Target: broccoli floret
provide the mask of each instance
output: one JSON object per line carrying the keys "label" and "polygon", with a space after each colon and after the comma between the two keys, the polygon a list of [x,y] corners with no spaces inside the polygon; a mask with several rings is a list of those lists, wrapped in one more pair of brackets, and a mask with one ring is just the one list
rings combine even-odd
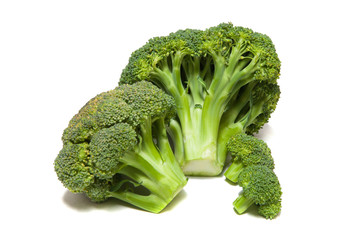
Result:
{"label": "broccoli floret", "polygon": [[227,144],[227,148],[231,156],[232,162],[224,175],[230,182],[237,183],[243,188],[243,192],[234,203],[235,210],[239,213],[243,213],[250,206],[254,203],[258,205],[258,213],[268,219],[272,219],[278,215],[281,209],[281,200],[280,198],[282,193],[278,179],[273,171],[274,167],[274,161],[269,148],[265,142],[253,136],[242,133],[231,137]]}
{"label": "broccoli floret", "polygon": [[282,193],[281,189],[280,184],[277,177],[273,171],[265,166],[257,165],[252,165],[246,167],[240,172],[238,180],[238,184],[243,188],[243,192],[239,196],[233,203],[234,208],[238,214],[244,213],[251,205],[255,204],[260,206],[258,212],[265,217],[271,219],[278,215],[281,209],[281,197]]}
{"label": "broccoli floret", "polygon": [[94,176],[90,172],[90,168],[88,165],[89,147],[89,143],[83,143],[75,144],[69,143],[64,146],[59,153],[55,162],[55,169],[57,173],[59,179],[65,186],[71,190],[76,193],[81,192],[89,186],[94,182]]}
{"label": "broccoli floret", "polygon": [[93,202],[101,202],[111,197],[116,198],[151,212],[158,213],[170,202],[185,185],[187,181],[172,151],[167,135],[166,128],[170,120],[175,114],[175,104],[173,98],[149,82],[141,81],[131,85],[127,84],[121,85],[115,89],[101,94],[90,100],[72,119],[63,134],[63,147],[55,161],[55,170],[59,179],[67,189],[75,193],[85,193]]}
{"label": "broccoli floret", "polygon": [[227,179],[235,184],[237,182],[240,172],[244,167],[252,165],[261,165],[266,167],[272,170],[274,169],[274,161],[270,149],[265,142],[253,136],[248,135],[244,133],[241,133],[230,138],[227,144],[227,148],[231,156],[232,162],[231,164],[224,174]]}
{"label": "broccoli floret", "polygon": [[269,203],[264,205],[260,205],[258,208],[258,212],[259,214],[267,219],[273,219],[278,216],[281,211],[281,200],[277,200],[272,203]]}
{"label": "broccoli floret", "polygon": [[142,47],[133,53],[120,78],[120,84],[137,82],[143,80],[153,82],[175,98],[177,118],[171,120],[169,127],[169,133],[174,139],[174,150],[184,172],[188,175],[202,175],[207,176],[218,175],[222,171],[227,155],[226,144],[231,136],[244,132],[250,134],[257,132],[268,120],[275,108],[279,98],[280,92],[277,82],[280,72],[280,61],[271,40],[268,36],[258,33],[246,28],[234,26],[230,23],[224,23],[204,31],[190,29],[180,30],[167,36],[152,38]]}

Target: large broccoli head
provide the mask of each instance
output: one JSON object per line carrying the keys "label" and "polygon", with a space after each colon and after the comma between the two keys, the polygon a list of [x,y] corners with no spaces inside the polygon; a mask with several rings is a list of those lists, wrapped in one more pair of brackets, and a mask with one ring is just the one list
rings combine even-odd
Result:
{"label": "large broccoli head", "polygon": [[[70,122],[68,128],[64,129],[63,138],[64,146],[55,160],[55,170],[59,179],[71,192],[84,193],[92,200],[97,202],[102,201],[110,197],[114,197],[130,203],[144,209],[154,212],[159,212],[169,203],[186,183],[186,179],[177,163],[168,143],[165,127],[175,113],[174,99],[149,82],[141,81],[132,85],[126,84],[120,86],[113,90],[100,94],[88,102]],[[153,132],[165,134],[156,137],[162,145],[158,145],[153,140]],[[146,195],[137,191],[140,186],[147,191]]]}
{"label": "large broccoli head", "polygon": [[182,144],[175,145],[175,151],[181,160],[184,172],[191,175],[216,175],[221,172],[226,158],[226,143],[231,136],[243,132],[250,134],[257,132],[267,122],[275,108],[280,96],[280,91],[277,83],[280,73],[280,62],[273,43],[269,37],[246,28],[234,26],[229,23],[224,23],[203,31],[191,29],[180,30],[167,36],[152,38],[141,48],[133,52],[120,78],[120,83],[130,83],[143,80],[153,82],[174,97],[177,109],[177,123],[172,124],[171,135],[178,136]]}

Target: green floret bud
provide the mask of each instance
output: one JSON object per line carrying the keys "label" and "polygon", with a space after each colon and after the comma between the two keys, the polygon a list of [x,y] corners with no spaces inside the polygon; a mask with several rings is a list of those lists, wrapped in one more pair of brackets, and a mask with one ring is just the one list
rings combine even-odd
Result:
{"label": "green floret bud", "polygon": [[117,88],[116,89],[117,94],[122,97],[123,101],[125,101],[132,110],[131,114],[129,117],[129,123],[134,126],[139,125],[144,118],[144,116],[151,116],[152,119],[163,118],[167,120],[175,116],[176,110],[174,100],[173,98],[149,82],[143,81],[136,83],[132,85],[122,85]]}
{"label": "green floret bud", "polygon": [[175,33],[171,33],[169,36],[155,37],[151,39],[141,48],[133,52],[129,60],[129,64],[125,68],[122,73],[122,83],[131,83],[143,80],[147,80],[157,75],[157,70],[160,68],[172,68],[172,63],[168,61],[177,53],[192,55],[198,55],[199,47],[199,40],[198,35],[202,33],[201,31],[197,30],[188,29],[186,30],[180,30]]}
{"label": "green floret bud", "polygon": [[238,181],[238,177],[240,173],[246,166],[257,165],[264,166],[272,170],[274,169],[274,161],[270,149],[265,142],[252,136],[243,133],[231,137],[227,144],[227,148],[230,154],[232,159],[232,163],[224,174],[226,178],[232,182],[236,183]]}
{"label": "green floret bud", "polygon": [[[275,168],[274,167],[274,163],[271,155],[271,151],[263,140],[257,139],[256,137],[245,134],[241,133],[243,134],[236,135],[231,138],[228,143],[228,150],[231,155],[234,159],[234,161],[242,161],[245,166],[250,165],[263,165],[271,169]],[[269,162],[268,159],[272,159]]]}
{"label": "green floret bud", "polygon": [[117,97],[116,94],[117,90],[113,91],[109,91],[106,97],[99,101],[96,113],[94,115],[94,120],[99,129],[112,126],[120,122],[126,122],[131,115],[132,110],[131,106],[122,99]]}
{"label": "green floret bud", "polygon": [[254,165],[256,166],[251,166],[247,167],[240,173],[238,182],[241,187],[243,187],[245,197],[253,200],[255,204],[262,205],[272,201],[277,200],[281,197],[281,190],[279,182],[277,177],[272,170],[268,169],[267,167]]}
{"label": "green floret bud", "polygon": [[239,177],[238,184],[243,188],[243,192],[239,196],[233,203],[235,210],[240,214],[246,211],[252,204],[261,205],[265,205],[279,201],[280,201],[282,193],[279,181],[277,177],[273,171],[266,167],[257,165],[253,165],[245,168],[240,172]]}
{"label": "green floret bud", "polygon": [[100,179],[96,177],[94,177],[94,183],[90,185],[86,188],[83,191],[90,200],[97,203],[103,202],[112,196],[110,195],[112,184],[113,186],[113,181],[103,180],[105,179]]}
{"label": "green floret bud", "polygon": [[98,95],[86,103],[86,105],[80,109],[80,110],[71,120],[68,126],[64,131],[63,135],[63,139],[64,143],[70,142],[74,143],[89,142],[94,134],[100,129],[102,128],[111,126],[119,122],[126,121],[131,114],[132,110],[130,106],[124,101],[120,98],[116,97],[117,89],[102,93]]}
{"label": "green floret bud", "polygon": [[134,129],[129,125],[125,123],[119,123],[111,127],[102,129],[95,134],[92,139],[89,146],[90,152],[90,160],[93,167],[94,175],[102,179],[106,179],[111,180],[115,174],[119,171],[119,169],[125,166],[125,164],[121,162],[121,157],[122,158],[125,152],[133,150],[134,146],[138,143],[137,135]]}
{"label": "green floret bud", "polygon": [[275,203],[264,204],[266,205],[260,205],[258,209],[258,212],[259,214],[267,219],[273,219],[278,216],[281,211],[281,200],[277,201],[273,202]]}
{"label": "green floret bud", "polygon": [[58,155],[56,159],[54,164],[55,168],[58,178],[64,185],[67,188],[71,191],[76,193],[81,192],[92,184],[94,183],[94,178],[91,172],[91,168],[89,165],[89,146],[87,143],[77,144],[70,144],[65,145]]}
{"label": "green floret bud", "polygon": [[268,122],[270,116],[275,110],[278,102],[280,98],[280,90],[279,85],[265,82],[262,82],[257,84],[254,88],[252,92],[252,103],[253,107],[251,112],[248,116],[247,121],[244,125],[245,125],[247,135],[248,134],[252,134],[257,133],[261,129],[264,124]]}
{"label": "green floret bud", "polygon": [[96,114],[99,103],[108,93],[103,93],[98,95],[86,103],[86,105],[80,109],[80,111],[70,120],[68,127],[64,131],[62,139],[64,143],[70,142],[75,143],[79,143],[89,141],[94,133],[98,130],[98,125],[95,117],[94,119],[94,114]]}

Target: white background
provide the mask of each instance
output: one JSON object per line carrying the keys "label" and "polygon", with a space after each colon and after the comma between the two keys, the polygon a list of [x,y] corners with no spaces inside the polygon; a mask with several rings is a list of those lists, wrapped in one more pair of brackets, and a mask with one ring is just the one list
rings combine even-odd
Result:
{"label": "white background", "polygon": [[[359,103],[360,57],[359,8],[354,1],[209,1],[134,1],[15,1],[0,2],[0,128],[0,239],[7,239],[239,239],[323,239],[328,238],[359,239],[359,200],[359,159]],[[101,204],[90,203],[85,197],[68,192],[57,179],[52,163],[62,146],[61,135],[69,120],[87,101],[98,93],[114,88],[132,51],[140,47],[151,37],[165,35],[176,30],[187,28],[205,29],[222,22],[230,22],[269,35],[275,44],[282,63],[280,83],[282,95],[276,111],[269,122],[258,135],[270,145],[276,164],[275,170],[283,187],[283,207],[281,215],[277,219],[270,221],[257,216],[254,209],[243,215],[236,215],[231,205],[241,188],[225,183],[224,177],[210,178],[191,178],[183,192],[160,214],[153,214],[129,207],[114,200]]]}

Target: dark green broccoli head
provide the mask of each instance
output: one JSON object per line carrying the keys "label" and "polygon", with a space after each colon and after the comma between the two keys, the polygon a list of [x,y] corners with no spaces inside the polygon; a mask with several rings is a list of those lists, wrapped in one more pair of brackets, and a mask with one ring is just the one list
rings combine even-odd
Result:
{"label": "dark green broccoli head", "polygon": [[55,160],[54,164],[58,179],[62,182],[64,186],[72,192],[77,193],[85,193],[92,201],[97,202],[101,202],[105,200],[109,197],[108,192],[111,186],[111,182],[104,180],[99,179],[94,173],[94,167],[90,159],[90,151],[89,144],[85,142],[77,144],[69,143],[65,144],[63,148],[60,152]]}
{"label": "dark green broccoli head", "polygon": [[[176,161],[166,135],[166,122],[175,115],[175,106],[173,98],[149,82],[137,82],[132,85],[126,84],[120,86],[113,90],[98,95],[92,99],[73,117],[63,135],[64,146],[55,160],[55,170],[59,179],[71,192],[84,193],[93,201],[98,202],[104,201],[111,196],[152,212],[159,212],[168,204],[186,183],[186,179]],[[165,132],[162,136],[157,137],[161,145],[157,146],[153,139],[152,130],[156,132]],[[139,186],[147,190],[148,196],[136,193]],[[164,182],[159,182],[162,178]]]}
{"label": "dark green broccoli head", "polygon": [[133,128],[129,124],[123,123],[119,123],[115,125],[108,128],[105,128],[97,132],[93,137],[91,141],[89,146],[90,154],[90,161],[93,168],[94,175],[102,179],[106,179],[111,180],[115,174],[119,171],[120,168],[126,166],[121,160],[125,152],[129,151],[133,151],[134,147],[138,142],[137,134]]}
{"label": "dark green broccoli head", "polygon": [[127,84],[121,85],[115,89],[115,93],[117,97],[121,97],[122,100],[127,103],[127,104],[132,111],[130,113],[127,121],[130,125],[135,126],[141,124],[144,119],[150,117],[153,121],[159,118],[164,118],[167,120],[175,116],[176,110],[174,99],[163,91],[149,82],[145,81],[140,81],[142,82],[137,82],[131,85]]}
{"label": "dark green broccoli head", "polygon": [[64,185],[68,189],[73,192],[82,192],[94,183],[94,177],[92,173],[91,167],[89,164],[89,143],[74,144],[70,143],[65,145],[60,152],[55,160],[54,166],[59,179]]}
{"label": "dark green broccoli head", "polygon": [[260,165],[265,166],[270,169],[274,169],[274,162],[271,153],[270,149],[265,142],[252,136],[243,133],[231,137],[227,145],[228,150],[232,157],[234,162],[241,162],[244,166],[256,165]]}
{"label": "dark green broccoli head", "polygon": [[90,185],[85,189],[84,189],[83,193],[85,193],[89,198],[92,202],[97,202],[99,203],[104,201],[111,197],[110,192],[113,185],[113,180],[109,181],[110,180],[101,179],[97,177],[94,177],[94,183]]}
{"label": "dark green broccoli head", "polygon": [[273,202],[278,201],[281,197],[282,192],[281,189],[280,184],[277,177],[273,171],[266,167],[257,165],[253,165],[245,168],[240,172],[238,182],[241,187],[243,187],[243,194],[247,199],[251,199],[254,203],[258,205],[262,205]]}
{"label": "dark green broccoli head", "polygon": [[100,100],[98,104],[97,109],[93,116],[95,124],[98,129],[109,127],[121,122],[127,121],[131,115],[134,110],[124,99],[117,95],[117,89],[109,91],[104,98]]}
{"label": "dark green broccoli head", "polygon": [[128,123],[135,128],[147,117],[155,118],[166,116],[166,118],[170,118],[174,116],[175,112],[175,104],[173,99],[163,91],[152,84],[148,82],[138,82],[132,85],[126,84],[120,86],[113,90],[99,94],[88,102],[71,120],[68,127],[64,130],[63,139],[64,143],[69,142],[76,143],[89,142],[94,134],[103,128],[109,127],[118,123],[123,122]]}

